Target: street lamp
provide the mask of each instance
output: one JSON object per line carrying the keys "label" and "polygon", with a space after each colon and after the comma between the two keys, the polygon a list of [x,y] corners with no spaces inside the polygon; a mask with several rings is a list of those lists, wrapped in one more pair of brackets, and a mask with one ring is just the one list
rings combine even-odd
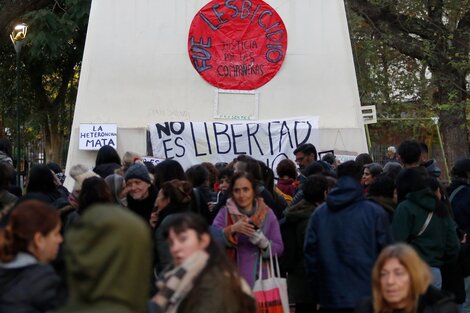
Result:
{"label": "street lamp", "polygon": [[10,33],[10,38],[14,46],[16,53],[16,102],[16,130],[17,134],[16,141],[16,148],[17,170],[17,174],[16,181],[18,186],[21,187],[20,170],[20,142],[20,120],[19,116],[20,104],[19,106],[20,98],[20,54],[23,43],[23,41],[26,37],[27,31],[28,26],[23,23],[15,26],[11,34]]}

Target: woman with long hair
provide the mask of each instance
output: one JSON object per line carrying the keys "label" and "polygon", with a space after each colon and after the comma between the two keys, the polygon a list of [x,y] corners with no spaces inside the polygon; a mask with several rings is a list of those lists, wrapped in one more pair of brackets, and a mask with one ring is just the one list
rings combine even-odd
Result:
{"label": "woman with long hair", "polygon": [[422,260],[411,246],[404,244],[396,244],[386,247],[380,254],[374,266],[372,273],[372,299],[363,302],[356,308],[355,313],[388,313],[399,312],[408,313],[423,312],[446,313],[457,313],[457,307],[450,297],[431,285],[432,277],[430,270],[426,263]]}
{"label": "woman with long hair", "polygon": [[417,251],[420,256],[430,267],[433,277],[433,285],[438,288],[442,288],[442,278],[440,268],[447,263],[457,259],[460,249],[460,243],[457,234],[455,224],[450,215],[449,209],[441,200],[441,193],[437,190],[432,190],[423,175],[416,170],[412,169],[406,169],[399,174],[396,182],[398,199],[399,203],[394,214],[392,224],[392,231],[395,241],[409,243]]}
{"label": "woman with long hair", "polygon": [[364,189],[364,193],[368,194],[371,184],[375,181],[376,177],[382,173],[383,169],[381,165],[377,163],[371,163],[363,166],[363,173],[361,183],[362,184]]}
{"label": "woman with long hair", "polygon": [[250,173],[242,172],[238,172],[232,178],[230,186],[230,192],[231,198],[227,200],[226,206],[221,208],[213,222],[213,226],[223,232],[224,240],[227,252],[237,264],[242,276],[246,279],[250,286],[253,286],[256,279],[255,273],[258,273],[260,254],[264,257],[269,257],[269,247],[271,247],[273,255],[280,255],[284,249],[280,231],[279,223],[274,213],[258,195],[257,181]]}
{"label": "woman with long hair", "polygon": [[113,199],[109,188],[104,179],[100,177],[91,177],[83,180],[82,188],[78,200],[79,204],[78,211],[81,215],[91,206],[98,203],[102,204],[109,203],[113,203]]}
{"label": "woman with long hair", "polygon": [[99,149],[96,157],[95,166],[92,170],[104,179],[109,175],[116,173],[114,172],[121,168],[121,159],[119,155],[115,149],[112,146],[106,145]]}
{"label": "woman with long hair", "polygon": [[216,243],[210,234],[208,226],[202,217],[193,213],[176,214],[165,227],[164,236],[168,242],[173,260],[172,267],[165,271],[157,284],[159,291],[152,299],[154,312],[173,312],[182,313],[186,312],[197,313],[247,313],[256,312],[255,302],[251,295],[250,289],[227,257]]}
{"label": "woman with long hair", "polygon": [[186,212],[190,211],[192,187],[189,182],[176,179],[163,183],[158,193],[155,203],[155,208],[150,219],[150,223],[154,231],[155,262],[155,266],[157,273],[160,273],[165,267],[171,263],[171,256],[167,242],[164,237],[163,232],[164,226],[174,214]]}
{"label": "woman with long hair", "polygon": [[56,184],[54,175],[49,168],[45,165],[35,165],[30,169],[26,191],[27,194],[33,193],[37,193],[41,194],[47,199],[48,203],[52,204],[62,197],[65,197],[59,191]]}
{"label": "woman with long hair", "polygon": [[62,238],[60,232],[61,226],[59,212],[45,203],[35,200],[26,200],[14,207],[9,218],[7,226],[0,231],[0,312],[47,312],[56,308],[60,300],[59,290],[60,280],[49,263],[56,258]]}

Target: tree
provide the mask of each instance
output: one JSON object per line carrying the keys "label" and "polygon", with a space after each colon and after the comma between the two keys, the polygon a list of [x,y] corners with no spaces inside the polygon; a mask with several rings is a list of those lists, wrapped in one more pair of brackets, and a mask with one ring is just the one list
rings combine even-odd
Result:
{"label": "tree", "polygon": [[[27,75],[23,75],[24,87],[22,88],[24,95],[22,104],[30,103],[31,110],[27,113],[27,106],[22,106],[23,120],[28,120],[28,126],[35,127],[37,132],[43,132],[46,145],[46,160],[62,163],[63,159],[63,149],[69,137],[71,121],[78,84],[78,78],[84,47],[91,0],[58,0],[47,3],[43,1],[41,9],[36,9],[23,15],[22,20],[30,25],[26,44],[21,54],[25,64],[24,68]],[[0,6],[4,10],[9,4],[4,2],[3,8]],[[27,7],[26,3],[22,12],[26,12]],[[6,62],[5,67],[12,66]],[[16,19],[10,16],[11,21]],[[25,3],[29,1],[19,1]]]}
{"label": "tree", "polygon": [[52,0],[0,0],[0,45],[4,45],[5,43],[9,42],[9,34],[10,34],[14,24],[19,18],[25,14],[35,10],[41,9],[55,2]]}
{"label": "tree", "polygon": [[[407,60],[407,64],[414,64],[421,73],[416,85],[422,84],[419,92],[415,92],[416,100],[428,108],[437,112],[445,146],[447,159],[452,163],[459,158],[469,156],[468,130],[466,119],[466,115],[470,102],[469,90],[470,58],[470,0],[347,0],[347,6],[361,18],[363,23],[369,27],[370,33],[384,45],[383,49],[388,51],[388,57],[393,51],[402,55],[402,60]],[[385,63],[382,67],[382,77],[386,77],[389,72]],[[423,92],[423,85],[426,90],[431,90],[430,95]],[[389,90],[383,94],[394,95],[393,91]],[[398,86],[388,83],[389,88]],[[361,100],[367,99],[363,95]]]}

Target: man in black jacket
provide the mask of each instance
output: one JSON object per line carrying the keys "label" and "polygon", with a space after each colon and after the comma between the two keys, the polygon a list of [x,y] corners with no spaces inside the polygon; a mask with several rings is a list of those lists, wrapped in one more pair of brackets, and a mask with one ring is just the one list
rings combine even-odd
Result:
{"label": "man in black jacket", "polygon": [[[462,233],[467,233],[466,246],[468,252],[470,248],[468,241],[469,241],[470,227],[470,158],[465,158],[457,161],[454,165],[451,172],[452,180],[448,190],[449,197],[455,220]],[[470,313],[470,276],[465,278],[465,285],[466,299],[462,306],[462,312],[466,313]]]}

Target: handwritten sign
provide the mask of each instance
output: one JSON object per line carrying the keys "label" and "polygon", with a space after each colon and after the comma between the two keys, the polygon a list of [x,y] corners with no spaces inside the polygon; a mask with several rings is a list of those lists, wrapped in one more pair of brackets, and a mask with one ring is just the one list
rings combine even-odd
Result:
{"label": "handwritten sign", "polygon": [[262,0],[213,0],[206,5],[197,13],[192,22],[189,33],[188,44],[189,56],[194,67],[201,76],[210,84],[221,89],[252,90],[259,88],[271,80],[278,72],[286,55],[287,45],[287,31],[281,18],[271,6]]}
{"label": "handwritten sign", "polygon": [[312,143],[318,146],[318,117],[305,117],[280,120],[264,121],[209,122],[167,122],[157,123],[149,125],[153,156],[162,159],[177,159],[185,168],[205,161],[214,162],[231,162],[237,155],[246,154],[263,161],[271,166],[283,159],[293,157],[293,152],[297,146],[303,143]]}
{"label": "handwritten sign", "polygon": [[163,159],[157,158],[150,156],[143,156],[142,159],[143,162],[145,162],[151,163],[155,166],[159,163],[163,161]]}
{"label": "handwritten sign", "polygon": [[117,149],[117,124],[80,124],[79,141],[79,150],[99,150],[103,146],[108,145],[113,147],[113,148]]}

